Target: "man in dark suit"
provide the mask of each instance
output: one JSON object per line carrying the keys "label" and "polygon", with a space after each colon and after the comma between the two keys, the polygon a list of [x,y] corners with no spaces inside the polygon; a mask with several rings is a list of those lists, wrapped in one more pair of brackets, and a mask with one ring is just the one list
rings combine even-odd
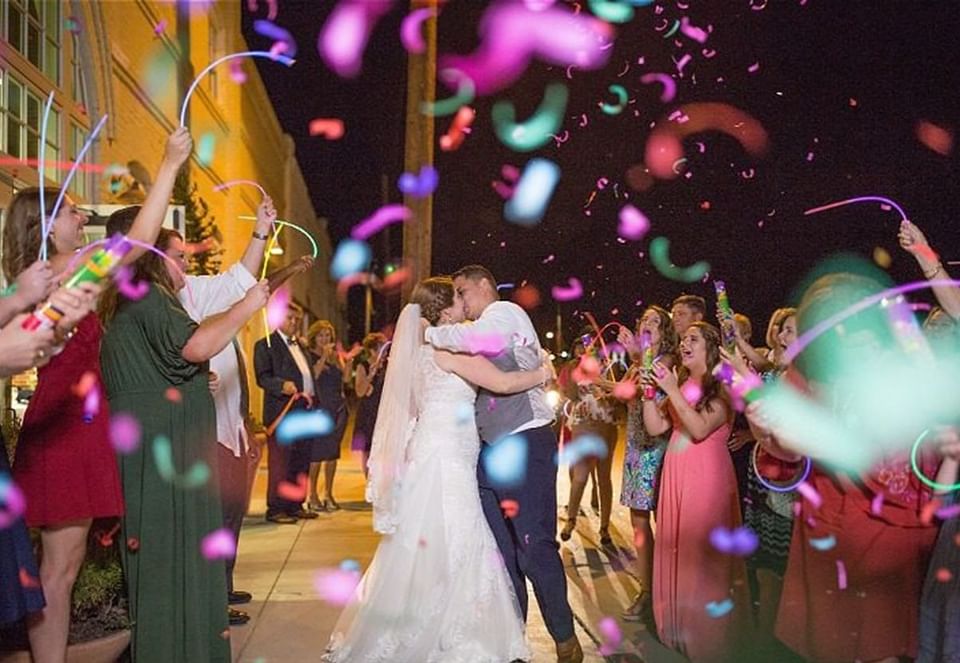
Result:
{"label": "man in dark suit", "polygon": [[[307,410],[315,394],[308,351],[300,345],[297,334],[302,322],[302,309],[291,302],[283,325],[271,335],[269,347],[265,337],[255,344],[254,363],[257,384],[264,390],[263,423],[268,428],[277,421],[292,396],[302,394],[289,411]],[[295,524],[298,519],[315,519],[318,515],[304,509],[306,478],[309,472],[311,440],[300,440],[284,445],[278,443],[275,431],[268,438],[268,486],[266,520],[283,524]],[[279,489],[281,482],[305,488],[297,501],[288,499],[291,494],[281,495]]]}

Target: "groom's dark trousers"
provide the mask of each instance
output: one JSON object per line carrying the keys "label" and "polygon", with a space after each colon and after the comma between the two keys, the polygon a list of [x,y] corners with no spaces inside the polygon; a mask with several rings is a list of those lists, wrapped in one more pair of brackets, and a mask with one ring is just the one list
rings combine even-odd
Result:
{"label": "groom's dark trousers", "polygon": [[[483,454],[490,446],[485,440],[481,447],[481,457],[478,463],[478,481],[483,510],[494,535],[512,581],[525,619],[528,605],[526,579],[530,578],[548,631],[556,642],[563,642],[574,636],[573,618],[567,599],[567,583],[556,537],[557,517],[556,487],[557,473],[556,457],[558,441],[550,425],[519,432],[526,440],[526,474],[523,483],[515,487],[505,488],[490,480],[484,471]],[[511,518],[506,518],[500,505],[503,500],[514,500],[518,506],[518,512]]]}

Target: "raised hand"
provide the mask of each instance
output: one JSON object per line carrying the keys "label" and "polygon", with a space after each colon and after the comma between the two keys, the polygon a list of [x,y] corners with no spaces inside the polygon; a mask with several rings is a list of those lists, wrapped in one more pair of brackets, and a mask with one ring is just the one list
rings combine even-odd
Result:
{"label": "raised hand", "polygon": [[653,379],[663,392],[669,395],[678,389],[679,385],[677,371],[675,367],[668,367],[660,361],[655,361],[653,368]]}
{"label": "raised hand", "polygon": [[277,218],[277,213],[271,197],[267,195],[257,208],[256,231],[264,235],[271,230]]}
{"label": "raised hand", "polygon": [[189,130],[184,127],[179,127],[168,137],[163,158],[165,162],[178,168],[187,160],[192,152],[193,146],[193,142]]}
{"label": "raised hand", "polygon": [[898,238],[901,248],[915,255],[925,253],[924,247],[929,251],[929,245],[925,236],[917,226],[908,220],[903,220],[900,225],[898,234]]}
{"label": "raised hand", "polygon": [[249,289],[247,291],[241,303],[251,314],[266,305],[270,295],[269,285],[267,279],[263,279]]}

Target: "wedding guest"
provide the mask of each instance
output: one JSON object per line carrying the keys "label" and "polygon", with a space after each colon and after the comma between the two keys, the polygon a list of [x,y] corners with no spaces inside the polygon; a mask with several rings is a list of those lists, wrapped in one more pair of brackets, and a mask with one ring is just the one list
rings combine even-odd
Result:
{"label": "wedding guest", "polygon": [[667,396],[663,405],[651,400],[643,403],[643,420],[648,434],[657,437],[673,427],[663,464],[657,515],[657,539],[654,551],[653,606],[660,641],[694,661],[731,661],[749,628],[750,610],[743,559],[711,545],[711,532],[720,526],[729,532],[741,526],[735,473],[726,444],[731,429],[732,409],[712,372],[720,360],[720,334],[714,327],[702,321],[693,323],[684,334],[679,345],[679,370],[656,362],[652,379]]}
{"label": "wedding guest", "polygon": [[[807,483],[818,496],[815,505],[803,498],[794,526],[776,628],[777,637],[807,661],[856,661],[893,663],[900,657],[915,657],[918,650],[918,609],[924,572],[937,527],[922,515],[932,495],[912,471],[909,452],[887,454],[864,471],[837,469],[815,462]],[[876,306],[847,317],[841,325],[820,335],[802,351],[784,378],[785,386],[842,420],[850,416],[849,371],[866,369],[869,362],[884,362],[896,352],[885,313]],[[801,335],[821,321],[881,290],[878,284],[860,275],[833,274],[818,278],[806,291],[797,313],[798,331]],[[788,461],[797,461],[796,440],[800,432],[772,424],[763,398],[748,405],[747,414],[758,440],[767,452]],[[936,467],[922,454],[917,467],[929,477]],[[830,541],[829,550],[819,550],[816,543]]]}
{"label": "wedding guest", "polygon": [[681,338],[688,328],[695,322],[702,321],[706,314],[706,303],[703,297],[692,295],[681,295],[674,300],[671,306],[671,317],[674,328],[678,338]]}
{"label": "wedding guest", "polygon": [[[333,496],[333,487],[341,443],[347,421],[347,412],[344,391],[344,383],[349,377],[350,372],[343,363],[336,350],[336,330],[328,320],[317,320],[308,329],[307,338],[315,392],[314,405],[328,413],[334,421],[334,429],[329,433],[312,439],[310,457],[310,510],[315,512],[340,510],[340,506]],[[321,469],[324,477],[324,498],[320,499],[316,490]]]}
{"label": "wedding guest", "polygon": [[[627,404],[626,450],[623,463],[621,504],[629,508],[637,556],[635,567],[640,586],[638,594],[621,616],[626,621],[645,621],[649,623],[652,618],[652,593],[654,540],[651,519],[656,510],[663,459],[668,440],[667,432],[657,436],[650,436],[643,425],[642,406],[643,391],[641,385],[636,396]],[[617,340],[628,349],[636,375],[640,377],[643,372],[643,351],[638,341],[646,334],[648,338],[651,357],[665,366],[672,367],[675,363],[677,337],[668,311],[654,304],[646,309],[638,323],[635,336],[624,327]],[[660,391],[655,397],[662,401],[664,394]]]}
{"label": "wedding guest", "polygon": [[[919,228],[910,221],[905,220],[901,222],[898,234],[898,239],[900,246],[914,257],[926,280],[948,280],[952,278],[945,269],[937,254],[930,246],[925,236]],[[960,319],[960,289],[949,284],[932,286],[933,292],[942,308],[954,319]]]}
{"label": "wedding guest", "polygon": [[[48,603],[44,610],[29,617],[28,628],[33,657],[38,663],[59,662],[65,659],[70,620],[70,598],[74,582],[85,555],[88,531],[93,518],[122,516],[124,509],[122,491],[109,434],[109,409],[104,402],[96,412],[85,412],[84,400],[73,392],[82,379],[93,389],[102,390],[99,355],[102,330],[96,316],[91,313],[77,323],[71,343],[38,372],[38,383],[25,413],[14,464],[14,479],[26,495],[26,524],[39,529],[42,549],[40,579]],[[51,226],[46,242],[52,272],[58,281],[69,276],[65,271],[83,262],[98,247],[85,245],[83,231],[87,218],[67,195],[55,218],[50,219],[59,191],[46,189],[42,214],[39,189],[31,188],[17,192],[9,206],[3,230],[3,268],[8,281],[13,281],[39,256],[42,242],[41,217],[46,216]],[[157,177],[128,236],[152,246],[161,227],[178,169],[192,152],[192,142],[186,129],[180,128],[169,137]],[[136,246],[123,259],[128,265],[144,252]]]}
{"label": "wedding guest", "polygon": [[[246,428],[249,411],[249,389],[246,378],[244,354],[236,338],[231,343],[210,359],[211,374],[217,377],[211,388],[216,408],[220,497],[225,527],[232,532],[238,546],[241,525],[249,500],[249,474],[255,472],[260,452],[252,446]],[[254,275],[259,273],[263,261],[264,244],[276,215],[271,198],[266,197],[257,210],[257,221],[250,241],[241,259],[222,274],[207,276],[186,276],[177,294],[181,304],[193,320],[198,323],[229,308],[243,297],[257,282]],[[134,206],[115,211],[106,223],[107,236],[127,232],[140,207]],[[226,558],[226,575],[229,605],[248,603],[252,598],[251,593],[234,590],[233,577],[236,555]],[[173,237],[164,254],[182,271],[187,269],[185,246],[179,239]],[[250,620],[247,613],[231,608],[229,612],[230,625],[240,625]],[[313,262],[308,258],[306,263],[297,260],[296,269],[305,269]],[[272,284],[277,280],[270,274],[266,279]]]}
{"label": "wedding guest", "polygon": [[384,334],[375,332],[365,335],[362,344],[362,351],[356,363],[355,376],[355,392],[359,400],[355,419],[352,449],[361,452],[364,475],[368,475],[368,461],[377,414],[381,397],[388,356],[387,338]]}
{"label": "wedding guest", "polygon": [[[599,535],[601,546],[613,546],[609,531],[613,500],[612,465],[618,433],[617,419],[618,407],[616,400],[599,385],[594,384],[588,379],[577,382],[577,368],[569,373],[570,378],[565,387],[571,405],[569,409],[568,424],[571,430],[571,444],[575,444],[578,438],[591,435],[602,441],[606,452],[602,454],[589,453],[581,456],[570,466],[571,480],[567,509],[567,520],[560,533],[561,540],[568,541],[576,527],[582,497],[589,477],[594,475],[599,495],[600,517]],[[583,340],[590,341],[587,333],[572,351],[577,362],[583,355]]]}
{"label": "wedding guest", "polygon": [[[307,348],[303,347],[297,337],[302,321],[303,311],[298,305],[291,302],[282,326],[270,335],[257,341],[254,351],[254,365],[257,384],[264,390],[263,421],[268,430],[268,481],[266,521],[282,524],[296,524],[299,519],[316,519],[317,514],[303,508],[307,485],[312,443],[309,439],[296,440],[288,444],[280,444],[277,439],[276,428],[287,411],[298,412],[310,409],[316,392]],[[282,484],[298,487],[296,494],[281,488]]]}
{"label": "wedding guest", "polygon": [[[0,378],[7,378],[30,368],[47,364],[51,356],[60,349],[55,345],[57,336],[70,329],[90,312],[99,291],[99,285],[85,284],[80,288],[56,291],[50,299],[64,315],[56,329],[25,330],[22,325],[27,318],[27,314],[16,314],[21,310],[28,310],[45,299],[53,280],[48,263],[38,262],[20,274],[13,295],[0,298]],[[0,527],[0,626],[11,624],[42,610],[46,604],[30,537],[23,519],[7,503],[6,515],[14,516]],[[5,440],[0,432],[0,483],[12,482]]]}
{"label": "wedding guest", "polygon": [[[104,298],[100,311],[105,330],[101,350],[101,366],[112,412],[130,414],[139,422],[141,445],[119,458],[127,512],[121,529],[126,546],[121,547],[132,625],[131,655],[135,663],[153,662],[230,661],[230,646],[223,634],[227,627],[227,594],[223,561],[204,557],[201,539],[224,525],[219,496],[216,411],[208,386],[209,359],[226,347],[245,322],[267,302],[267,285],[265,280],[251,288],[242,300],[224,312],[207,318],[199,325],[190,318],[174,294],[184,286],[184,277],[178,268],[153,252],[141,256],[134,265],[134,279],[147,285],[143,298],[130,300],[112,289]],[[155,246],[165,253],[181,238],[174,230],[162,229]]]}

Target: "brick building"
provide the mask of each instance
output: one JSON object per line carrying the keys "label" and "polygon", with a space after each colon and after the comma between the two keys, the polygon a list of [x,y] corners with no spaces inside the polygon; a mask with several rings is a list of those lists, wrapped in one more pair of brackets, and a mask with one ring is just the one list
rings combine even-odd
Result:
{"label": "brick building", "polygon": [[[17,189],[38,184],[37,160],[42,109],[51,90],[55,94],[46,140],[47,183],[54,186],[63,181],[69,166],[103,113],[109,118],[84,161],[89,170],[78,171],[69,193],[84,205],[137,203],[143,197],[143,180],[156,173],[166,138],[178,123],[182,95],[198,73],[220,56],[249,49],[241,34],[241,3],[131,0],[0,0],[0,208],[4,208]],[[316,215],[294,153],[294,141],[282,131],[257,71],[250,60],[234,60],[215,69],[203,80],[191,98],[187,120],[197,148],[189,164],[190,176],[223,234],[224,266],[240,258],[253,225],[239,216],[254,214],[261,195],[254,186],[238,185],[216,192],[213,187],[239,178],[258,182],[274,199],[280,217],[307,228],[320,245],[319,266],[292,282],[293,297],[307,309],[310,318],[328,318],[342,330],[346,322],[327,269],[332,250],[324,221]],[[307,239],[289,230],[279,237],[285,253],[271,258],[276,266],[312,250]],[[241,338],[248,351],[264,331],[259,319],[246,327]],[[251,392],[259,401],[258,388]]]}

